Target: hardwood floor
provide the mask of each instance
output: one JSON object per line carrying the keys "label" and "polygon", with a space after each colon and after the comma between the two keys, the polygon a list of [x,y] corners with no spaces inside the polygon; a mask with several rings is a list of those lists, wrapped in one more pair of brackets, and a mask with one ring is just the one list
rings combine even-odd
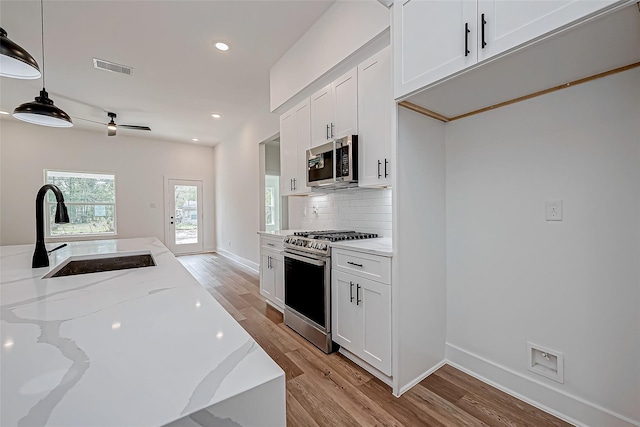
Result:
{"label": "hardwood floor", "polygon": [[391,395],[391,388],[338,353],[324,354],[284,324],[282,314],[270,306],[259,293],[259,278],[257,274],[217,254],[204,254],[177,258],[231,315],[236,319],[285,372],[287,392],[287,426],[510,426],[569,426],[571,425],[506,394],[450,366],[446,365],[398,398]]}

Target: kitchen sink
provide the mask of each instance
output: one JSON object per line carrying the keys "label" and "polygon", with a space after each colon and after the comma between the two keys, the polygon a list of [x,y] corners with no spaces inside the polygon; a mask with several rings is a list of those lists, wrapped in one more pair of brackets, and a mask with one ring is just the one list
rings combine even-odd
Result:
{"label": "kitchen sink", "polygon": [[138,251],[136,252],[127,252],[90,255],[72,256],[68,258],[42,278],[51,278],[83,274],[129,269],[157,266],[150,251]]}

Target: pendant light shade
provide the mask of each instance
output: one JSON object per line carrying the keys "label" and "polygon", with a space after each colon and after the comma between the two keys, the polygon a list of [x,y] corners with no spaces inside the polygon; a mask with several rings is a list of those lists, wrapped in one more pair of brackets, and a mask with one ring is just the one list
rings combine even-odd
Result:
{"label": "pendant light shade", "polygon": [[37,62],[27,51],[7,37],[7,32],[2,28],[0,28],[0,76],[21,79],[36,79],[41,77],[41,73]]}
{"label": "pendant light shade", "polygon": [[41,32],[43,69],[42,74],[43,88],[40,92],[40,96],[36,97],[34,101],[25,103],[17,107],[14,111],[13,116],[17,119],[30,123],[40,125],[54,127],[72,127],[73,124],[69,115],[62,110],[55,106],[53,101],[48,97],[48,93],[45,89],[45,72],[44,27],[44,1],[40,0],[41,12]]}
{"label": "pendant light shade", "polygon": [[13,115],[16,119],[35,124],[53,127],[72,127],[73,124],[69,115],[62,110],[55,106],[53,101],[49,97],[44,87],[37,98],[33,101],[22,104],[15,109]]}

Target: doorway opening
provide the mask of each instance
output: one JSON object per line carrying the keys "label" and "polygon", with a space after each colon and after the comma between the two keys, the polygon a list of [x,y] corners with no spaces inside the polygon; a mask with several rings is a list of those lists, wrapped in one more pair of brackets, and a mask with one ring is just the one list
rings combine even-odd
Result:
{"label": "doorway opening", "polygon": [[260,181],[261,212],[260,229],[266,231],[274,231],[288,229],[288,202],[287,197],[280,196],[280,140],[278,134],[264,142],[260,146],[261,168]]}
{"label": "doorway opening", "polygon": [[166,242],[168,247],[175,255],[193,253],[198,253],[203,252],[203,240],[202,189],[202,181],[196,180],[183,180],[169,179],[167,187],[168,191],[167,225]]}

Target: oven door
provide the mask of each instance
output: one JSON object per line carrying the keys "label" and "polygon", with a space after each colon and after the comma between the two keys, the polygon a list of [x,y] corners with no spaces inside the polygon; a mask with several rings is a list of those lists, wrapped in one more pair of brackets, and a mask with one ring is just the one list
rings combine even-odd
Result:
{"label": "oven door", "polygon": [[296,254],[284,252],[285,274],[285,306],[303,317],[308,322],[325,332],[330,332],[330,265],[326,259],[311,258]]}

